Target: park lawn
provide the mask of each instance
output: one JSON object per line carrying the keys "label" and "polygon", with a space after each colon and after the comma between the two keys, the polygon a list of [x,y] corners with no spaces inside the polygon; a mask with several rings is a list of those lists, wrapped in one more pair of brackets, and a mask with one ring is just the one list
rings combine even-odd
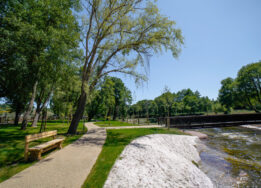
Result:
{"label": "park lawn", "polygon": [[100,122],[95,122],[94,124],[100,127],[113,127],[128,126],[140,126],[137,124],[133,124],[125,122],[117,121],[98,121]]}
{"label": "park lawn", "polygon": [[[25,136],[29,134],[39,133],[40,127],[39,123],[37,128],[28,127],[27,130],[20,130],[20,127],[9,125],[0,125],[0,182],[1,182],[7,179],[35,163],[37,161],[31,162],[24,162],[24,156]],[[48,121],[46,131],[54,130],[58,130],[58,137],[62,136],[66,138],[63,143],[63,147],[73,142],[82,136],[83,133],[86,132],[86,127],[83,132],[83,123],[79,123],[78,130],[79,134],[71,136],[67,135],[68,126],[67,123],[63,123],[60,121],[51,122],[53,121]],[[46,142],[52,138],[46,138],[41,140],[33,141],[30,146],[38,145],[39,143]],[[41,156],[45,157],[54,150],[49,151]]]}
{"label": "park lawn", "polygon": [[125,147],[127,145],[133,140],[139,137],[151,134],[184,134],[176,129],[172,129],[168,130],[164,128],[142,128],[140,129],[123,129],[111,130],[107,130],[107,136],[106,141],[100,154],[96,162],[82,187],[85,188],[102,188],[112,167],[119,156]]}

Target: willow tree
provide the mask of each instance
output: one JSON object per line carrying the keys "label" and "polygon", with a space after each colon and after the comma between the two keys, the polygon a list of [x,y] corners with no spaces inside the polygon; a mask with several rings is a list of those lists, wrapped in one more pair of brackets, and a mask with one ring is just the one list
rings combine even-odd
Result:
{"label": "willow tree", "polygon": [[82,13],[83,17],[81,22],[83,27],[83,41],[82,43],[85,49],[85,56],[82,71],[82,77],[81,94],[78,100],[76,111],[68,131],[69,134],[75,134],[80,120],[83,115],[85,104],[88,97],[101,77],[113,72],[118,72],[134,76],[136,80],[145,78],[144,74],[140,71],[142,67],[148,63],[148,58],[153,54],[161,52],[164,50],[171,50],[174,57],[177,57],[180,50],[180,45],[183,44],[183,38],[180,30],[175,28],[175,22],[170,20],[166,17],[161,15],[154,1],[144,0],[84,0],[83,5],[84,9]]}

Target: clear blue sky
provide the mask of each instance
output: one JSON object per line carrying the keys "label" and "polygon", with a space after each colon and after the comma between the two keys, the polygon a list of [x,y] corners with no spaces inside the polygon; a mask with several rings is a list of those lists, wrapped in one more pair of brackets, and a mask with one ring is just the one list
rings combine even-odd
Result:
{"label": "clear blue sky", "polygon": [[158,0],[157,4],[162,14],[175,21],[178,27],[182,30],[185,41],[184,47],[178,59],[174,59],[170,53],[164,53],[151,58],[150,70],[148,83],[145,83],[143,87],[137,87],[133,81],[129,79],[123,79],[127,86],[132,92],[134,96],[134,102],[144,99],[153,99],[161,94],[166,85],[173,92],[186,88],[190,88],[193,90],[198,90],[202,96],[207,96],[211,98],[217,98],[220,85],[220,81],[228,77],[236,77],[237,71],[244,65],[261,60],[261,0]]}

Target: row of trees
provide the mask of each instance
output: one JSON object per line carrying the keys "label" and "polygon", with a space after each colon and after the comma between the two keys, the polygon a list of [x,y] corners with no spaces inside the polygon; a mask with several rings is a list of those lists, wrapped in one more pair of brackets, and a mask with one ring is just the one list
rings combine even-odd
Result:
{"label": "row of trees", "polygon": [[24,113],[22,128],[26,130],[28,118],[34,105],[36,106],[34,118],[32,126],[36,126],[41,111],[45,108],[57,86],[61,83],[71,70],[71,66],[77,61],[77,56],[80,57],[80,51],[77,49],[80,38],[78,25],[71,9],[79,7],[79,1],[64,0],[62,1],[43,0],[33,1],[35,0],[16,1],[6,0],[1,3],[1,26],[0,30],[1,34],[0,49],[1,47],[0,72],[0,97],[3,97],[16,113],[15,124],[18,124],[18,120],[21,114]]}
{"label": "row of trees", "polygon": [[222,86],[220,90],[219,91],[219,97],[218,97],[221,104],[225,106],[226,110],[229,112],[232,108],[237,109],[244,109],[253,110],[256,112],[260,112],[261,110],[261,61],[254,63],[244,66],[239,70],[236,78],[234,79],[229,77],[221,81]]}
{"label": "row of trees", "polygon": [[[22,129],[26,129],[29,116],[32,112],[32,108],[36,106],[33,123],[33,127],[37,125],[40,113],[50,104],[56,113],[66,116],[71,114],[72,120],[67,133],[75,134],[79,122],[86,110],[91,114],[91,106],[85,109],[86,105],[99,100],[102,92],[109,93],[106,89],[107,85],[119,83],[113,78],[106,79],[104,88],[98,85],[108,74],[117,72],[133,76],[137,82],[147,79],[143,69],[149,61],[151,55],[169,49],[176,58],[184,41],[180,30],[175,27],[175,22],[160,14],[154,1],[140,0],[37,0],[25,0],[19,1],[1,0],[0,29],[1,36],[0,41],[0,98],[4,98],[16,113],[16,125],[19,117],[23,113]],[[119,112],[124,112],[120,99],[115,98],[106,100],[107,109],[101,108],[105,116],[111,116],[116,117]],[[115,97],[117,92],[113,90]]]}
{"label": "row of trees", "polygon": [[233,79],[231,78],[227,78],[221,81],[221,87],[219,91],[219,95],[217,100],[211,100],[207,97],[201,97],[198,91],[193,92],[192,90],[188,89],[184,89],[176,93],[172,93],[167,89],[159,96],[152,100],[143,100],[138,102],[130,107],[128,111],[129,116],[140,117],[161,117],[179,115],[203,114],[207,114],[210,112],[219,113],[217,112],[229,113],[235,109],[252,110],[256,112],[261,112],[261,61],[246,65],[241,68],[238,73],[237,78]]}
{"label": "row of trees", "polygon": [[215,100],[211,100],[207,97],[201,97],[198,91],[193,92],[191,89],[184,89],[175,93],[170,92],[167,88],[161,95],[157,97],[153,100],[143,100],[138,102],[130,107],[129,112],[129,116],[142,117],[162,117],[178,115],[184,115],[199,114],[211,112],[222,112],[222,107]]}

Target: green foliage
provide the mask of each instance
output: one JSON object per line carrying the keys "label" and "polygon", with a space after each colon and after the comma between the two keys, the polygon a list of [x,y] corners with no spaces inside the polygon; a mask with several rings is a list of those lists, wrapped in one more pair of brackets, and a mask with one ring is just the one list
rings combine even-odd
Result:
{"label": "green foliage", "polygon": [[212,109],[213,107],[213,112],[215,112],[215,114],[219,114],[218,113],[226,111],[226,108],[220,103],[216,101],[216,103],[215,101],[213,105]]}
{"label": "green foliage", "polygon": [[219,91],[219,100],[221,104],[227,107],[233,107],[234,100],[235,96],[234,97],[235,93],[235,88],[236,90],[235,86],[234,81],[232,78],[227,78],[221,81],[221,85],[222,85],[220,90]]}
{"label": "green foliage", "polygon": [[239,70],[236,80],[237,84],[237,91],[239,96],[239,100],[240,100],[242,105],[245,105],[254,110],[257,111],[261,110],[261,61],[259,62],[250,64],[243,67]]}
{"label": "green foliage", "polygon": [[201,97],[198,91],[193,92],[192,90],[188,89],[184,89],[176,93],[172,93],[168,90],[164,90],[164,92],[153,100],[146,100],[138,101],[136,104],[132,105],[129,111],[129,115],[133,115],[137,117],[161,117],[177,115],[186,114],[192,114],[207,113],[213,111],[214,101],[212,101],[207,97]]}
{"label": "green foliage", "polygon": [[37,103],[44,107],[49,99],[50,95],[56,87],[65,72],[64,65],[71,65],[78,53],[77,49],[80,35],[78,31],[77,23],[72,11],[72,7],[78,7],[78,0],[73,1],[69,0],[59,0],[55,1],[49,0],[43,0],[37,1],[33,0],[17,1],[7,0],[0,4],[4,7],[1,10],[1,26],[0,30],[1,34],[0,45],[1,52],[0,75],[0,97],[5,97],[16,112],[20,112],[24,111],[27,104],[30,99],[34,84],[38,81]]}
{"label": "green foliage", "polygon": [[139,117],[143,116],[145,117],[152,116],[156,116],[158,112],[158,108],[156,102],[152,100],[142,100],[140,101],[139,101],[135,104],[131,106],[128,112],[130,116]]}
{"label": "green foliage", "polygon": [[229,78],[225,79],[221,82],[222,86],[219,92],[219,101],[228,109],[234,107],[232,108],[246,109],[253,110],[257,112],[260,111],[261,107],[261,62],[257,62],[257,63],[248,64],[248,65],[242,67],[239,71],[236,79]]}
{"label": "green foliage", "polygon": [[[68,132],[74,134],[77,124],[84,112],[84,105],[91,94],[102,77],[115,72],[131,75],[137,81],[146,79],[144,74],[143,67],[146,67],[149,57],[154,54],[162,52],[164,50],[170,50],[175,58],[177,56],[183,43],[183,38],[180,30],[175,27],[175,22],[170,20],[160,14],[154,1],[140,0],[87,0],[83,2],[84,11],[81,12],[82,18],[82,33],[83,45],[85,49],[83,69],[81,93],[76,112]],[[117,116],[117,110],[114,109],[114,120]],[[122,109],[123,113],[127,110]]]}
{"label": "green foliage", "polygon": [[139,137],[151,134],[183,134],[176,129],[172,129],[168,131],[167,129],[153,128],[149,128],[147,129],[135,129],[113,130],[107,130],[107,136],[106,141],[100,154],[96,162],[86,180],[82,187],[95,188],[102,188],[113,165],[125,147],[127,145],[133,140]]}
{"label": "green foliage", "polygon": [[[180,45],[183,44],[183,38],[180,30],[175,28],[175,22],[161,15],[157,7],[152,1],[134,0],[124,1],[126,0],[87,0],[82,20],[83,26],[86,28],[83,35],[85,40],[86,56],[85,66],[91,67],[97,78],[98,78],[111,72],[120,72],[132,75],[138,78],[144,78],[142,75],[135,71],[138,65],[144,65],[143,55],[148,56],[157,53],[162,52],[163,49],[172,51],[174,57],[176,57],[180,50]],[[133,58],[130,58],[130,54]]]}
{"label": "green foliage", "polygon": [[63,118],[70,116],[71,116],[74,111],[76,106],[75,105],[80,94],[80,86],[81,84],[79,80],[79,75],[77,74],[78,70],[75,66],[75,68],[68,67],[66,71],[66,73],[57,86],[53,93],[53,95],[50,102],[50,106],[53,112],[60,117]]}
{"label": "green foliage", "polygon": [[100,85],[95,91],[93,94],[93,97],[89,103],[87,103],[86,109],[88,116],[89,120],[91,120],[94,116],[98,116],[103,117],[106,119],[109,117],[113,117],[112,119],[114,120],[121,117],[123,118],[126,117],[128,107],[130,104],[132,100],[131,93],[127,87],[124,84],[121,79],[114,77],[109,77],[107,76],[100,84]]}

